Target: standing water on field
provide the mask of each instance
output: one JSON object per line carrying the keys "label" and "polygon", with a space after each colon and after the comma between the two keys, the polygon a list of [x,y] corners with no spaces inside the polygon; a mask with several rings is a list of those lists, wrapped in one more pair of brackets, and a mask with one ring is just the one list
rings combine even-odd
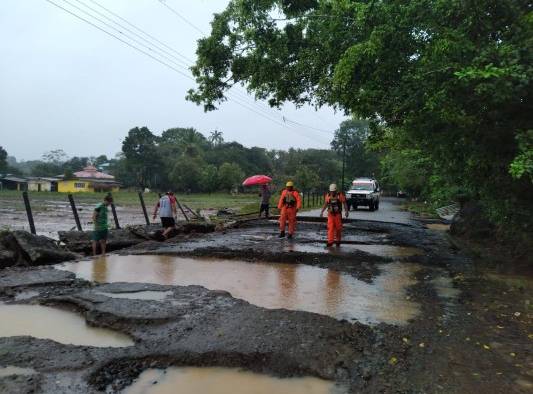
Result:
{"label": "standing water on field", "polygon": [[229,368],[170,368],[166,370],[149,369],[143,372],[130,387],[124,390],[122,394],[173,394],[178,392],[182,394],[247,394],[251,393],[258,394],[286,393],[297,394],[335,394],[343,392],[339,387],[328,381],[312,377],[282,379]]}
{"label": "standing water on field", "polygon": [[394,263],[380,265],[381,274],[374,278],[373,283],[367,283],[347,274],[332,270],[307,265],[240,261],[234,260],[201,259],[167,256],[153,256],[145,255],[123,256],[114,255],[85,261],[60,264],[57,268],[74,272],[78,277],[98,282],[134,282],[153,283],[165,285],[200,285],[212,290],[224,290],[230,292],[233,297],[245,300],[255,305],[271,309],[283,308],[317,313],[331,316],[338,319],[357,320],[368,324],[386,323],[393,324],[404,324],[416,316],[419,310],[418,304],[406,299],[405,288],[415,283],[413,273],[418,269],[416,265],[405,263]]}

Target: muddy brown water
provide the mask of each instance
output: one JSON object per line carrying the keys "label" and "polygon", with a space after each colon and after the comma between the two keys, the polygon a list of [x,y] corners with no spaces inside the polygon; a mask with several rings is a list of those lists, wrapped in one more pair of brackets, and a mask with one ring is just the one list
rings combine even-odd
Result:
{"label": "muddy brown water", "polygon": [[331,270],[307,265],[257,262],[252,263],[234,260],[202,259],[167,256],[124,256],[113,255],[90,260],[60,264],[56,268],[74,272],[77,277],[98,282],[140,282],[167,285],[200,285],[212,290],[224,290],[239,298],[258,306],[272,309],[281,308],[319,313],[339,319],[356,320],[368,324],[386,323],[393,324],[404,324],[418,314],[419,308],[418,304],[406,299],[406,287],[415,283],[413,275],[419,266],[407,263],[393,263],[380,266],[381,274],[377,276],[371,284],[358,280],[350,275]]}
{"label": "muddy brown water", "polygon": [[27,376],[32,375],[37,373],[36,371],[31,368],[24,368],[13,366],[8,366],[4,367],[0,367],[0,378],[15,375],[22,375]]}
{"label": "muddy brown water", "polygon": [[107,347],[122,347],[134,345],[132,339],[123,334],[107,329],[88,326],[84,318],[76,313],[46,306],[34,305],[14,305],[0,304],[0,337],[27,336],[44,339],[50,339],[60,343],[84,346]]}
{"label": "muddy brown water", "polygon": [[448,231],[450,230],[450,226],[449,224],[437,223],[430,223],[425,225],[428,229],[440,231]]}
{"label": "muddy brown water", "polygon": [[329,381],[311,377],[281,379],[265,375],[257,374],[236,369],[222,368],[170,368],[166,370],[151,369],[144,371],[133,384],[121,393],[126,394],[172,394],[176,393],[185,394],[273,394],[338,394],[347,392]]}
{"label": "muddy brown water", "polygon": [[97,292],[97,294],[112,298],[127,299],[143,300],[147,300],[162,301],[173,293],[170,291],[139,291],[137,292],[120,292],[116,293],[102,292]]}
{"label": "muddy brown water", "polygon": [[283,251],[288,252],[322,253],[335,253],[340,251],[347,252],[357,250],[378,256],[383,257],[398,258],[409,257],[423,254],[424,252],[418,248],[401,246],[387,245],[353,244],[343,244],[339,247],[326,248],[324,245],[316,244],[290,243],[283,246]]}

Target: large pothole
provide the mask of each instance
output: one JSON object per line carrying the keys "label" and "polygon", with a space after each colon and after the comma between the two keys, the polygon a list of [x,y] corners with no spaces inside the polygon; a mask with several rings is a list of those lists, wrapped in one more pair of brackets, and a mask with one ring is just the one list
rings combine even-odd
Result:
{"label": "large pothole", "polygon": [[63,344],[70,344],[82,346],[107,347],[126,347],[134,344],[131,338],[121,333],[108,329],[88,326],[84,318],[76,313],[51,307],[38,305],[16,305],[0,304],[0,337],[27,336],[43,339],[50,339]]}
{"label": "large pothole", "polygon": [[173,394],[178,392],[182,394],[247,394],[251,393],[258,394],[286,393],[297,394],[336,394],[345,393],[346,389],[336,385],[332,382],[312,377],[287,378],[283,379],[236,369],[211,367],[212,368],[178,368],[174,367],[165,370],[151,369],[145,371],[127,388],[121,393],[126,394]]}
{"label": "large pothole", "polygon": [[57,267],[72,272],[81,278],[103,283],[112,282],[140,282],[167,285],[200,285],[212,290],[224,290],[230,292],[233,297],[243,299],[257,306],[272,309],[280,308],[312,312],[330,316],[340,320],[344,319],[371,324],[383,323],[394,324],[404,324],[416,316],[419,311],[418,305],[406,297],[406,288],[415,283],[413,275],[418,268],[415,264],[401,263],[384,264],[380,266],[381,273],[370,283],[359,280],[350,275],[333,270],[301,264],[292,264],[238,261],[234,260],[204,259],[169,256],[154,256],[146,255],[124,256],[113,255],[92,260],[63,264]]}

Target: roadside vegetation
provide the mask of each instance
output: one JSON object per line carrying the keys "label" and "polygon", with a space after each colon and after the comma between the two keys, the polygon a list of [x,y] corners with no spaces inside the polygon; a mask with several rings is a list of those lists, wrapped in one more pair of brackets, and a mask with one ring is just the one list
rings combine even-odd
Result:
{"label": "roadside vegetation", "polygon": [[330,105],[354,117],[341,124],[332,139],[331,149],[268,150],[224,141],[221,131],[201,132],[191,128],[180,127],[154,132],[146,127],[133,127],[123,141],[121,152],[114,159],[104,156],[67,158],[63,151],[47,152],[40,161],[18,162],[0,147],[0,173],[8,172],[39,176],[68,175],[90,162],[109,171],[127,188],[159,190],[171,189],[184,193],[207,193],[236,191],[245,176],[260,174],[273,176],[278,191],[288,179],[294,180],[298,189],[324,191],[331,182],[341,183],[343,155],[346,159],[345,183],[358,176],[377,176],[385,190],[393,194],[399,189],[432,207],[446,205],[453,201],[473,202],[480,207],[482,215],[502,233],[529,233],[533,227],[533,118],[530,110],[533,43],[532,18],[529,3],[523,0],[450,2],[441,0],[385,1],[270,1],[241,0],[230,2],[226,9],[213,18],[211,35],[199,40],[196,65],[192,68],[199,87],[189,92],[188,98],[208,111],[220,106],[226,92],[235,84],[243,83],[259,98],[276,107],[288,101],[297,104]]}
{"label": "roadside vegetation", "polygon": [[367,142],[380,156],[380,174],[385,186],[395,185],[411,195],[444,205],[450,201],[475,202],[489,222],[510,233],[530,232],[533,227],[532,203],[533,199],[533,124],[530,110],[533,44],[532,17],[529,2],[522,0],[495,1],[491,0],[452,2],[439,0],[385,1],[268,1],[240,0],[231,2],[225,10],[213,18],[211,35],[199,41],[196,66],[192,68],[199,88],[189,91],[188,98],[212,111],[221,103],[226,92],[235,84],[243,83],[260,98],[265,99],[274,107],[288,101],[297,104],[330,105],[371,123]]}

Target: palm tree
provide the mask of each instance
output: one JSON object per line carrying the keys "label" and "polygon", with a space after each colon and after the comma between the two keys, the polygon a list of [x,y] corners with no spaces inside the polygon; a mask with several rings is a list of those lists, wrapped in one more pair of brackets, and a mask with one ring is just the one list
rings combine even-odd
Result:
{"label": "palm tree", "polygon": [[219,145],[224,141],[223,137],[223,133],[217,130],[211,132],[209,139],[210,142],[215,146]]}

